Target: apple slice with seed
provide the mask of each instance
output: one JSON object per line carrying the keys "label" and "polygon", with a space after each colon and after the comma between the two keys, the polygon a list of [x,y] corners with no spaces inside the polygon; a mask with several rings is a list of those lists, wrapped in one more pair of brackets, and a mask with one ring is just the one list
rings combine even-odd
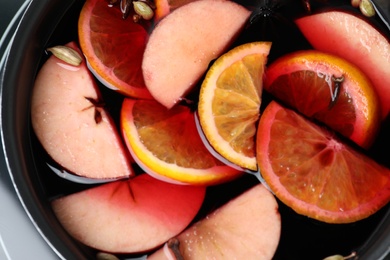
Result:
{"label": "apple slice with seed", "polygon": [[178,259],[248,259],[267,260],[272,259],[279,243],[281,228],[281,219],[278,210],[278,205],[274,196],[262,184],[258,184],[210,214],[205,218],[194,224],[187,229],[178,236],[168,241],[163,247],[147,258],[149,260]]}
{"label": "apple slice with seed", "polygon": [[[35,133],[40,142],[51,158],[67,170],[84,177],[103,179],[127,177],[133,175],[130,163],[130,156],[124,146],[113,120],[104,107],[104,103],[99,90],[84,61],[78,66],[73,66],[52,55],[45,63],[38,73],[34,86],[32,95],[31,114],[32,125]],[[80,53],[75,43],[71,43],[67,45]]]}
{"label": "apple slice with seed", "polygon": [[181,232],[193,219],[199,210],[204,200],[206,187],[202,186],[177,185],[161,181],[146,174],[141,174],[129,180],[118,181],[109,183],[57,199],[52,202],[53,209],[58,219],[68,233],[76,239],[85,244],[102,251],[116,253],[132,253],[148,251],[161,245],[170,238]]}

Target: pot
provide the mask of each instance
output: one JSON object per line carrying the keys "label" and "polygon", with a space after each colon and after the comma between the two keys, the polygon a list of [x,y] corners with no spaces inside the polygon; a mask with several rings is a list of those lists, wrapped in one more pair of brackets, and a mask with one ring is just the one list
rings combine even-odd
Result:
{"label": "pot", "polygon": [[[80,0],[40,0],[31,2],[21,20],[2,69],[1,94],[1,134],[3,145],[3,152],[11,178],[20,200],[29,216],[39,232],[48,244],[61,259],[93,259],[97,256],[95,250],[85,246],[71,238],[58,222],[50,207],[50,198],[54,196],[53,191],[50,187],[53,183],[65,190],[70,189],[65,182],[54,177],[47,175],[45,162],[39,159],[39,146],[32,131],[30,119],[30,102],[31,92],[36,75],[45,58],[44,52],[47,47],[66,43],[77,38],[77,18],[84,1]],[[298,259],[306,259],[305,252],[311,250],[310,239],[322,241],[324,249],[330,255],[345,252],[357,251],[360,259],[385,259],[390,251],[390,209],[388,206],[356,228],[353,224],[346,227],[336,227],[322,239],[320,233],[315,233],[330,227],[316,223],[308,223],[295,225],[294,221],[283,225],[282,229],[288,230],[291,234],[279,249],[275,258],[282,259]],[[390,2],[386,0],[373,0],[385,24],[390,29]],[[287,243],[295,237],[303,244],[300,249],[295,242]],[[288,209],[280,209],[286,212],[281,214],[291,214]],[[336,241],[327,245],[325,241]],[[296,257],[294,251],[299,251]],[[303,237],[306,235],[315,237]]]}

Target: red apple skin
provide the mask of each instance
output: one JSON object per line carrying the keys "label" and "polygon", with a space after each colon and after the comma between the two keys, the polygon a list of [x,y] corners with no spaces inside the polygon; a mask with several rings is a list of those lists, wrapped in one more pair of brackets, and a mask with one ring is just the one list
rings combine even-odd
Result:
{"label": "red apple skin", "polygon": [[[103,107],[96,108],[100,112],[101,118],[100,122],[95,121],[95,109],[87,98],[103,101],[99,90],[84,61],[78,66],[71,66],[52,55],[45,63],[38,73],[32,93],[31,115],[32,125],[35,133],[43,147],[52,158],[64,168],[80,176],[103,179],[108,178],[116,178],[132,176],[133,172],[130,164],[131,158],[126,149],[111,117]],[[67,45],[80,52],[75,43],[71,43]]]}
{"label": "red apple skin", "polygon": [[[204,219],[194,224],[184,231],[176,238],[180,243],[179,249],[181,254],[186,260],[209,259],[246,259],[267,260],[271,259],[275,253],[280,240],[281,226],[281,219],[278,210],[278,205],[275,198],[263,185],[259,184],[250,189],[210,214]],[[163,247],[148,257],[148,260],[165,260],[173,259],[173,251],[165,244]]]}
{"label": "red apple skin", "polygon": [[180,7],[168,14],[165,18],[160,21],[152,32],[147,43],[142,64],[142,68],[146,86],[154,98],[163,105],[170,109],[173,106],[193,88],[207,69],[211,61],[221,55],[229,46],[244,26],[251,13],[242,6],[231,1],[217,0],[199,0],[187,4]]}
{"label": "red apple skin", "polygon": [[142,174],[132,179],[113,182],[60,198],[52,201],[52,207],[59,221],[70,235],[84,244],[102,251],[117,253],[126,253],[145,252],[161,245],[170,238],[181,232],[193,219],[202,205],[205,195],[205,187],[172,184],[160,181],[146,174]]}
{"label": "red apple skin", "polygon": [[357,65],[371,80],[381,100],[382,118],[384,119],[389,115],[390,109],[390,43],[383,35],[367,22],[356,16],[344,12],[336,11],[330,11],[300,18],[295,21],[301,31],[315,49],[337,55]]}

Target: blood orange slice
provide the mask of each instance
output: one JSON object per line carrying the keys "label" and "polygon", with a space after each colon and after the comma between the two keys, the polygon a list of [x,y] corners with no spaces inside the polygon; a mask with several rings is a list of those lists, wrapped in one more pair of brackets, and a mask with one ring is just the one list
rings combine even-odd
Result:
{"label": "blood orange slice", "polygon": [[332,132],[320,127],[292,110],[285,108],[274,101],[267,106],[260,119],[257,137],[257,158],[259,167],[263,177],[272,190],[279,199],[298,213],[329,223],[347,223],[357,221],[367,217],[374,213],[390,201],[390,170],[378,164],[373,160],[339,141]]}
{"label": "blood orange slice", "polygon": [[327,54],[317,51],[301,51],[284,56],[271,64],[267,71],[263,88],[283,102],[309,117],[315,118],[365,148],[371,145],[379,129],[381,116],[379,99],[370,81],[360,69],[345,60],[333,55]]}
{"label": "blood orange slice", "polygon": [[240,176],[241,172],[222,163],[211,155],[203,143],[197,131],[193,112],[188,107],[184,106],[178,105],[170,109],[166,108],[154,100],[138,100],[126,99],[123,104],[121,114],[121,124],[124,137],[130,151],[136,161],[147,173],[162,180],[175,183],[201,185],[211,185],[228,181]]}
{"label": "blood orange slice", "polygon": [[328,11],[302,17],[295,21],[297,25],[305,37],[315,49],[342,57],[347,60],[357,65],[371,80],[379,96],[381,104],[382,119],[386,118],[390,111],[390,41],[379,31],[364,19],[353,14],[340,11]]}
{"label": "blood orange slice", "polygon": [[98,79],[105,85],[110,88],[114,89],[123,94],[134,97],[143,98],[151,98],[150,92],[146,89],[141,69],[141,65],[148,34],[145,28],[141,25],[136,23],[131,19],[122,19],[122,14],[118,6],[108,7],[107,1],[103,0],[87,0],[84,5],[80,14],[78,26],[79,39],[81,48],[88,62],[88,66]]}

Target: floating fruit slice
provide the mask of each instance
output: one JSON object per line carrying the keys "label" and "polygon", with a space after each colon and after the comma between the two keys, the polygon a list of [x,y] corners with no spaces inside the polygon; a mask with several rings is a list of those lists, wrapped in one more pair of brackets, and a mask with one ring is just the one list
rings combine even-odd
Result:
{"label": "floating fruit slice", "polygon": [[379,96],[382,108],[382,118],[388,117],[390,110],[390,42],[375,28],[363,19],[348,13],[337,11],[331,11],[303,17],[295,21],[302,32],[314,48],[342,57],[352,63],[357,65],[371,80]]}
{"label": "floating fruit slice", "polygon": [[121,115],[121,124],[124,137],[130,151],[133,155],[134,159],[143,167],[146,172],[160,179],[176,183],[180,183],[206,185],[210,185],[228,181],[233,179],[241,175],[241,171],[236,170],[220,162],[211,155],[202,142],[196,128],[193,112],[192,113],[188,107],[179,105],[169,110],[154,100],[136,100],[126,99],[123,104]]}
{"label": "floating fruit slice", "polygon": [[365,148],[369,147],[373,142],[380,127],[380,119],[381,115],[378,97],[370,81],[360,69],[345,60],[333,55],[327,54],[317,51],[310,50],[308,51],[301,51],[286,55],[272,63],[268,68],[265,79],[264,85],[264,89],[269,92],[285,104],[294,108],[305,115],[325,123],[329,127],[347,137],[359,145]]}
{"label": "floating fruit slice", "polygon": [[151,34],[145,50],[144,59],[142,65],[143,73],[147,87],[156,100],[168,108],[172,107],[192,89],[203,75],[207,69],[211,61],[223,53],[229,46],[244,26],[249,16],[250,12],[242,6],[231,1],[217,0],[198,0],[183,6],[177,9],[164,18],[154,29]]}
{"label": "floating fruit slice", "polygon": [[242,45],[235,48],[223,55],[215,61],[207,73],[201,87],[199,99],[198,112],[200,124],[206,138],[211,145],[218,153],[229,161],[245,168],[256,171],[257,167],[255,151],[255,138],[257,122],[260,112],[263,74],[269,51],[272,43],[266,42],[255,42]]}
{"label": "floating fruit slice", "polygon": [[260,119],[257,137],[257,154],[258,164],[263,177],[272,190],[279,199],[298,213],[322,221],[332,223],[347,223],[357,221],[367,217],[374,213],[390,201],[390,170],[376,163],[376,162],[339,141],[333,133],[318,126],[295,112],[283,107],[274,101],[267,106]]}
{"label": "floating fruit slice", "polygon": [[158,180],[146,174],[142,174],[130,180],[113,182],[56,199],[52,203],[54,213],[67,232],[76,239],[87,245],[102,251],[125,253],[143,252],[162,245],[165,241],[181,232],[191,222],[198,212],[203,202],[205,195],[205,187],[199,187],[169,184]]}
{"label": "floating fruit slice", "polygon": [[[278,205],[274,197],[264,186],[259,184],[229,202],[220,208],[211,213],[204,219],[194,224],[187,229],[176,238],[172,239],[160,250],[148,257],[149,260],[178,259],[247,259],[267,260],[272,259],[279,242],[281,229],[281,221],[278,209]],[[175,253],[180,254],[182,258],[175,258]]]}
{"label": "floating fruit slice", "polygon": [[155,21],[159,21],[171,12],[180,7],[191,2],[196,1],[197,0],[155,0],[156,9],[155,12]]}
{"label": "floating fruit slice", "polygon": [[[31,114],[32,125],[35,133],[40,142],[51,158],[63,167],[75,174],[90,178],[109,179],[132,176],[133,172],[130,163],[130,156],[110,115],[103,106],[103,101],[99,90],[83,59],[80,66],[72,66],[52,55],[41,68],[37,76],[32,93]],[[69,43],[69,47],[80,52],[75,43]]]}
{"label": "floating fruit slice", "polygon": [[95,75],[104,85],[121,93],[129,96],[141,98],[151,98],[150,92],[146,89],[141,69],[142,59],[148,36],[147,30],[141,25],[135,22],[131,19],[122,19],[122,14],[118,6],[109,7],[106,0],[87,0],[82,8],[79,19],[78,28],[80,46],[88,62],[88,66]]}

